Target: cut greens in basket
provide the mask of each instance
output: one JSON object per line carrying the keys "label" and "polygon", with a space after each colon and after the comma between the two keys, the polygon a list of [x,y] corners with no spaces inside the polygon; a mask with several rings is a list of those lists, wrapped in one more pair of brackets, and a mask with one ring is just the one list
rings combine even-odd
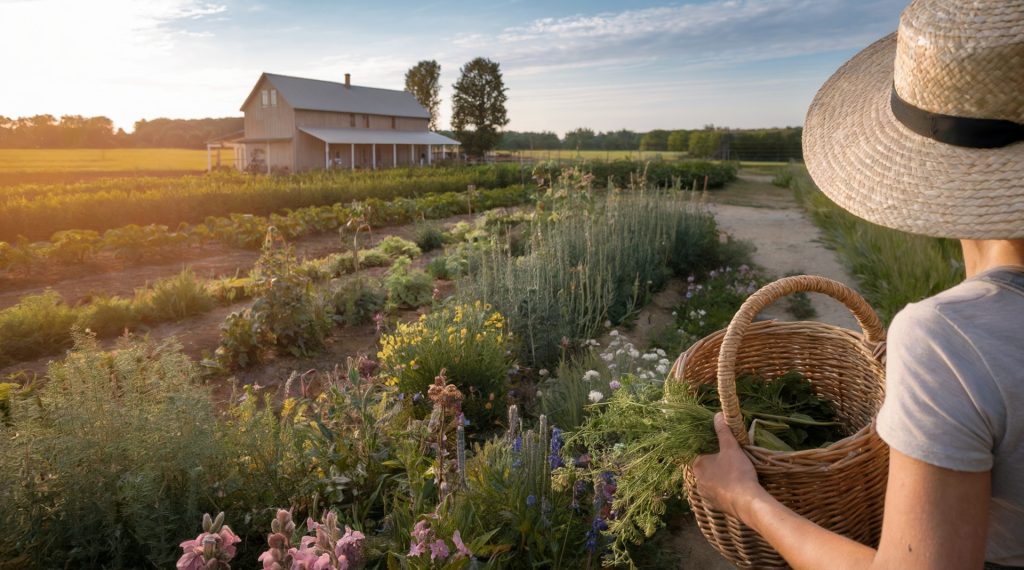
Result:
{"label": "cut greens in basket", "polygon": [[[616,516],[608,523],[613,537],[609,563],[629,565],[628,543],[639,543],[659,529],[668,498],[682,496],[683,467],[690,465],[699,455],[718,452],[718,442],[713,423],[714,416],[721,408],[716,384],[699,385],[691,390],[677,389],[666,395],[661,388],[636,379],[624,378],[623,387],[602,403],[595,405],[586,421],[566,440],[566,453],[588,452],[592,461],[591,469],[616,473],[618,484],[613,506]],[[737,396],[752,444],[777,451],[792,451],[826,446],[847,436],[831,403],[817,395],[811,383],[798,372],[793,371],[770,379],[756,374],[741,375],[736,380]]]}

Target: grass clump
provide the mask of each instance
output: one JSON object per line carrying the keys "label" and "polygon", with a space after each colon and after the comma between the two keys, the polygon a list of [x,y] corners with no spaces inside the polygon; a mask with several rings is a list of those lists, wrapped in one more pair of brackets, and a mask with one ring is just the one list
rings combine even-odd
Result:
{"label": "grass clump", "polygon": [[66,304],[60,294],[50,289],[42,293],[23,297],[18,304],[0,311],[0,366],[52,354],[72,345],[70,330],[78,319],[77,310]]}
{"label": "grass clump", "polygon": [[417,223],[414,229],[413,240],[418,247],[423,252],[427,252],[441,248],[444,244],[444,234],[440,226],[436,222],[422,221]]}
{"label": "grass clump", "polygon": [[959,245],[955,240],[935,238],[906,233],[876,225],[859,218],[838,207],[816,187],[804,168],[793,166],[791,186],[797,199],[810,214],[823,233],[827,245],[836,251],[843,263],[857,281],[859,291],[878,313],[883,322],[887,323],[907,304],[934,295],[959,283],[964,279],[964,266]]}
{"label": "grass clump", "polygon": [[135,305],[142,320],[152,323],[174,321],[206,312],[213,308],[217,303],[204,281],[198,278],[190,268],[186,268],[176,276],[158,281],[150,287],[142,290],[137,294]]}

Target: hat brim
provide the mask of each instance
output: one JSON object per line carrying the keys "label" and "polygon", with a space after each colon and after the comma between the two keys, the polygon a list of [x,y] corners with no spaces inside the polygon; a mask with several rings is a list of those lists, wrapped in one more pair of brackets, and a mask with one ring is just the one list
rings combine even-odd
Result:
{"label": "hat brim", "polygon": [[969,239],[1005,239],[1024,238],[1024,141],[996,149],[965,148],[938,142],[914,133],[896,120],[890,108],[897,35],[893,34],[872,44],[843,65],[819,90],[809,109],[803,133],[804,159],[810,174],[819,188],[839,206],[857,216],[886,227],[928,236]]}

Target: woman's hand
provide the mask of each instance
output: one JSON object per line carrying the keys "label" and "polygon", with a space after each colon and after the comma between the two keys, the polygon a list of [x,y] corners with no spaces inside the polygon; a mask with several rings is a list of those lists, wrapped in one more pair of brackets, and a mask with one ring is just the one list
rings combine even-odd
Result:
{"label": "woman's hand", "polygon": [[720,411],[714,418],[714,426],[719,439],[720,450],[717,454],[699,456],[693,464],[693,469],[699,493],[716,509],[743,520],[747,509],[754,499],[767,493],[759,483],[754,467],[742,450],[727,424],[723,415]]}

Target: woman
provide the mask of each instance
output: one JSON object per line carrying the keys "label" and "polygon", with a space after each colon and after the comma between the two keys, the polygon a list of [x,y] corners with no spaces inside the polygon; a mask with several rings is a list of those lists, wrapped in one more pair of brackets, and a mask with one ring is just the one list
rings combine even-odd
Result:
{"label": "woman", "polygon": [[877,421],[878,434],[890,445],[890,465],[881,541],[876,550],[820,528],[777,502],[758,484],[756,472],[720,416],[716,420],[721,452],[699,458],[693,467],[702,496],[760,533],[795,568],[941,568],[1024,567],[1024,49],[1024,3],[1020,0],[917,0],[904,11],[897,33],[874,43],[844,65],[819,91],[809,110],[804,133],[805,161],[814,180],[838,205],[867,220],[899,230],[961,240],[968,280],[925,301],[909,305],[894,319],[888,335],[887,394]]}

